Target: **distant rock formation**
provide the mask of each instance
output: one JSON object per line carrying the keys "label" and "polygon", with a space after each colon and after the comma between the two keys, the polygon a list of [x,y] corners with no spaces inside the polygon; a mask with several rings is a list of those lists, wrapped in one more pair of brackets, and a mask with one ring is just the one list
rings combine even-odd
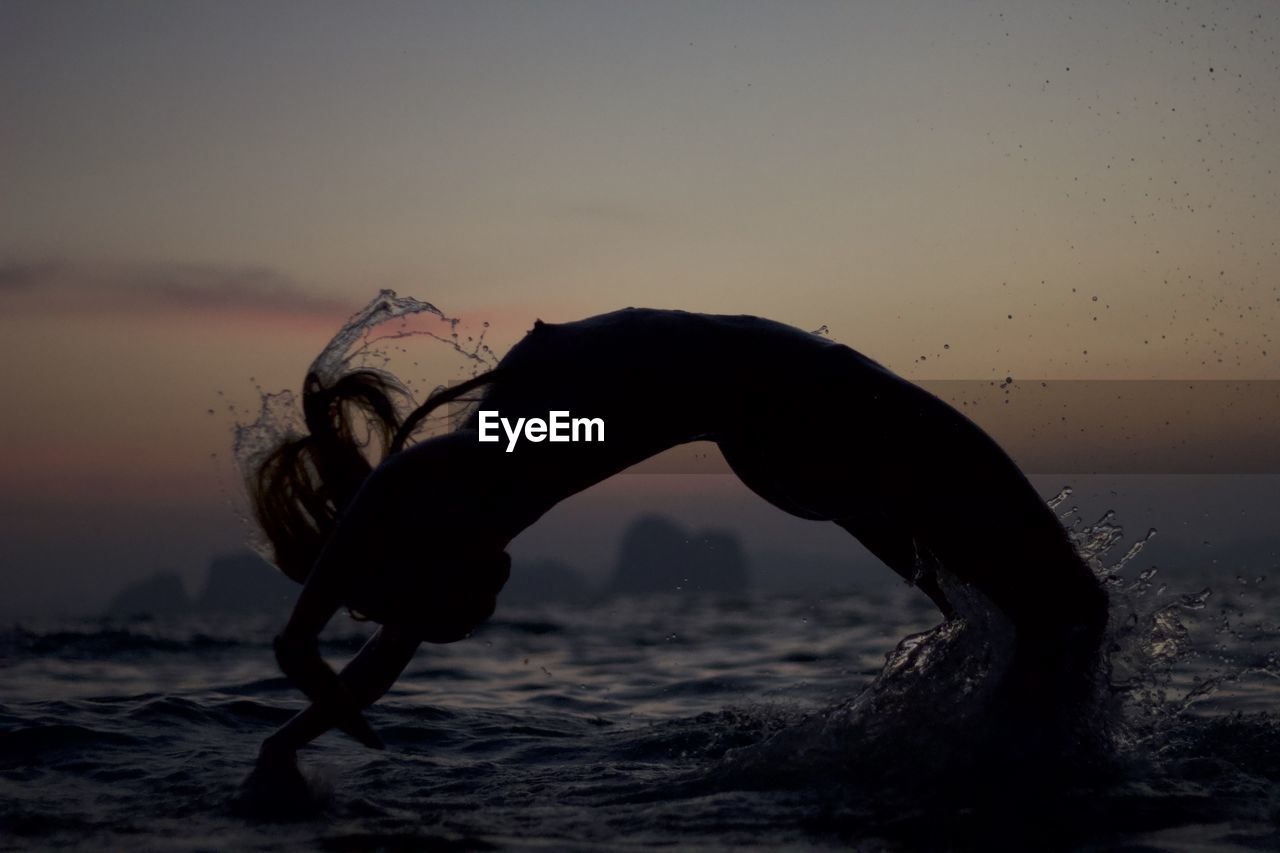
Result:
{"label": "distant rock formation", "polygon": [[192,609],[192,603],[179,576],[173,572],[160,572],[142,580],[127,585],[113,597],[107,609],[107,615],[117,618],[164,617],[186,614]]}
{"label": "distant rock formation", "polygon": [[209,566],[203,590],[197,599],[193,600],[188,596],[181,579],[176,573],[165,571],[127,585],[113,597],[107,609],[107,615],[115,618],[168,617],[199,613],[287,613],[301,588],[253,552],[246,551],[216,557]]}
{"label": "distant rock formation", "polygon": [[553,560],[542,560],[525,563],[521,562],[514,565],[510,577],[501,594],[500,602],[514,604],[528,604],[550,602],[582,603],[591,599],[593,594],[592,589],[580,573],[564,563]]}
{"label": "distant rock formation", "polygon": [[624,532],[614,573],[604,591],[610,595],[629,595],[659,593],[706,593],[723,595],[744,594],[750,585],[747,559],[737,535],[726,531],[708,530],[693,532],[664,516],[646,515],[635,520]]}
{"label": "distant rock formation", "polygon": [[255,553],[246,551],[217,557],[210,563],[204,588],[195,606],[202,612],[270,613],[288,611],[301,588]]}

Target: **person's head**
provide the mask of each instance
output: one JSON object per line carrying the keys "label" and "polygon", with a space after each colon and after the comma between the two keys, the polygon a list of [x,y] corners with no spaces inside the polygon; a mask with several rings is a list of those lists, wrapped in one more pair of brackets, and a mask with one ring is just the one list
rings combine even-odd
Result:
{"label": "person's head", "polygon": [[490,372],[431,396],[428,401],[402,416],[402,411],[412,407],[412,397],[404,385],[388,373],[371,370],[354,370],[327,384],[313,372],[307,376],[303,391],[303,410],[307,434],[288,436],[251,471],[246,472],[246,483],[252,512],[271,546],[273,562],[286,576],[303,584],[336,526],[337,520],[375,467],[402,448],[414,430],[432,411],[495,379],[498,373]]}

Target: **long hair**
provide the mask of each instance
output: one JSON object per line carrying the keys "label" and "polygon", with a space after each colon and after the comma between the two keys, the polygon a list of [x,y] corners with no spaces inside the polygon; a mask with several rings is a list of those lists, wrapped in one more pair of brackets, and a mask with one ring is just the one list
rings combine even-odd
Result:
{"label": "long hair", "polygon": [[344,374],[327,387],[314,371],[305,378],[302,405],[307,434],[289,436],[268,453],[246,479],[251,511],[271,546],[274,564],[287,576],[299,583],[304,583],[339,518],[373,468],[389,456],[402,450],[417,427],[437,408],[497,379],[500,371],[492,370],[430,396],[427,401],[401,417],[401,410],[412,405],[412,395],[397,378],[380,370],[360,369]]}

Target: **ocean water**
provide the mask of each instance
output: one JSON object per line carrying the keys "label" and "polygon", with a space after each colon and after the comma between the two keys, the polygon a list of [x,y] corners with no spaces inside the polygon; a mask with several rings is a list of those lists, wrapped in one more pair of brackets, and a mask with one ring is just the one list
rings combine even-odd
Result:
{"label": "ocean water", "polygon": [[[1255,850],[1280,848],[1280,692],[1275,596],[1264,578],[1218,578],[1219,588],[1174,589],[1112,554],[1124,549],[1118,528],[1106,519],[1077,533],[1113,592],[1110,662],[1103,702],[1086,710],[1089,725],[1108,732],[1109,749],[1084,761],[1049,762],[1021,742],[1037,723],[984,726],[1007,634],[981,602],[970,602],[963,620],[941,629],[926,600],[906,587],[880,592],[724,600],[677,593],[581,606],[504,607],[466,642],[424,647],[389,695],[366,713],[388,746],[378,753],[332,732],[299,755],[309,788],[305,809],[286,810],[241,789],[262,738],[303,704],[275,670],[269,642],[278,626],[263,619],[16,626],[0,633],[0,845],[6,849],[83,848],[144,850],[233,849],[407,850],[790,849],[995,849]],[[370,626],[342,618],[326,634],[322,650],[334,663],[356,652]]]}

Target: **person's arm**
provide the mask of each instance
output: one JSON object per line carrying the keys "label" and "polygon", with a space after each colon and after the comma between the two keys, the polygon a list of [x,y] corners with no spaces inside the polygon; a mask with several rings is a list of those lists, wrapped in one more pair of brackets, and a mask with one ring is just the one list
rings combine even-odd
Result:
{"label": "person's arm", "polygon": [[287,678],[312,700],[313,705],[271,737],[280,736],[274,742],[291,751],[331,728],[336,726],[366,746],[382,750],[382,742],[359,712],[385,693],[410,659],[418,643],[384,627],[365,645],[339,677],[319,655],[318,636],[342,604],[338,574],[346,564],[334,553],[332,540],[310,573],[284,629],[275,639],[274,647],[277,663]]}
{"label": "person's arm", "polygon": [[[260,757],[265,760],[290,757],[296,750],[336,725],[347,729],[351,722],[349,712],[354,709],[356,717],[376,743],[378,749],[382,744],[358,715],[358,711],[370,705],[387,692],[414,656],[420,641],[385,625],[377,631],[343,670],[340,676],[330,673],[343,690],[345,710],[331,701],[315,701],[307,708],[297,714],[263,742]],[[367,738],[357,736],[355,732],[348,731],[367,745],[374,746]]]}

